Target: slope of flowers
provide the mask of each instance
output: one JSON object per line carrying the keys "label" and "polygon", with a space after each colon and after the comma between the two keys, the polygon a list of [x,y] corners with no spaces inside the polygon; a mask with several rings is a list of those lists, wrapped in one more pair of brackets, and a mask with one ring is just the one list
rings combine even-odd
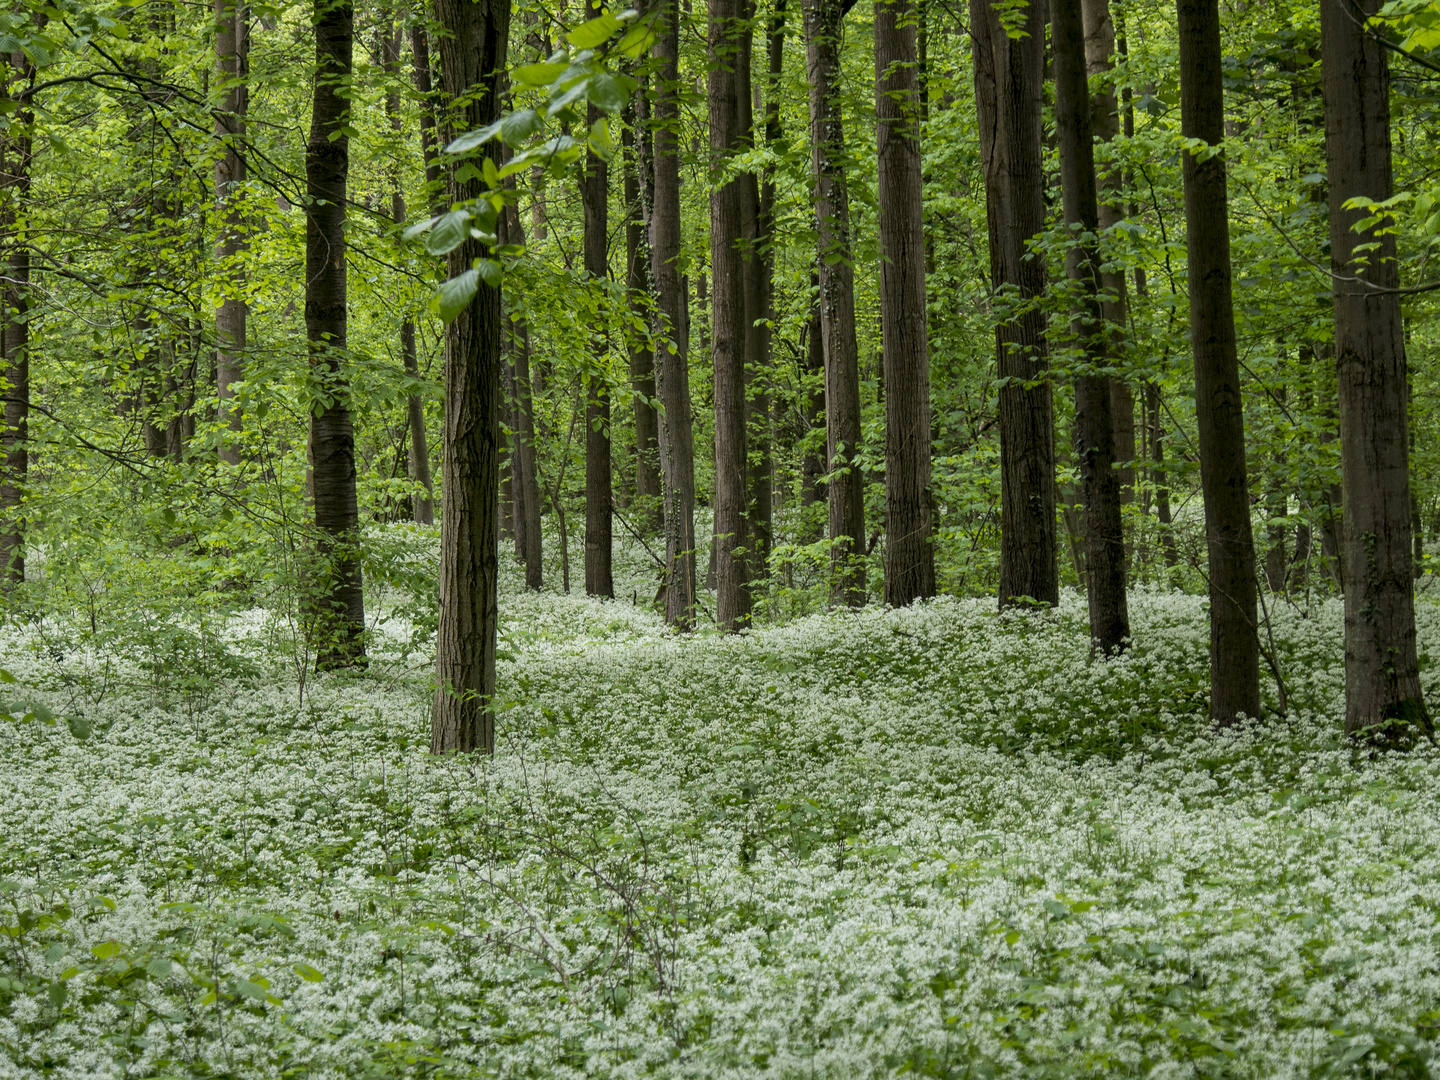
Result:
{"label": "slope of flowers", "polygon": [[[0,715],[0,1077],[840,1077],[1429,1075],[1440,1019],[1440,753],[1359,759],[1336,735],[1342,692],[1339,608],[1279,609],[1274,632],[1292,709],[1239,734],[1215,736],[1203,721],[1208,628],[1201,600],[1176,594],[1134,594],[1135,651],[1108,664],[1088,659],[1082,605],[1072,598],[1054,615],[997,617],[990,602],[941,600],[904,612],[837,613],[735,637],[673,638],[642,608],[512,592],[507,598],[498,753],[491,761],[435,760],[427,754],[428,671],[417,655],[401,656],[407,627],[381,623],[376,660],[361,678],[287,679],[260,613],[233,621],[202,685],[86,649],[57,625],[14,624],[0,638],[9,719]],[[1440,608],[1423,602],[1421,646],[1440,644]]]}

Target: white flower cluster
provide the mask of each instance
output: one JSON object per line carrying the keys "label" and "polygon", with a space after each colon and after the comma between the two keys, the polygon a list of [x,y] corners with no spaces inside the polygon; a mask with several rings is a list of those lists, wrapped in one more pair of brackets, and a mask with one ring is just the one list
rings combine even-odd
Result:
{"label": "white flower cluster", "polygon": [[[1273,629],[1292,711],[1233,734],[1213,734],[1204,720],[1208,626],[1201,600],[1174,593],[1133,594],[1134,650],[1110,663],[1088,658],[1083,603],[1071,596],[1054,615],[995,615],[992,601],[939,600],[905,611],[840,612],[734,637],[675,638],[641,607],[524,592],[507,585],[495,757],[478,761],[428,756],[429,670],[396,651],[409,629],[383,620],[366,674],[312,678],[303,693],[266,643],[264,612],[238,618],[224,640],[247,659],[197,691],[181,691],[121,657],[88,654],[55,625],[14,625],[0,635],[0,665],[14,674],[0,719],[0,1077],[856,1077],[1429,1075],[1440,1025],[1440,753],[1359,757],[1340,738],[1342,651],[1339,607],[1278,608]],[[1440,608],[1421,604],[1421,644],[1440,642]]]}

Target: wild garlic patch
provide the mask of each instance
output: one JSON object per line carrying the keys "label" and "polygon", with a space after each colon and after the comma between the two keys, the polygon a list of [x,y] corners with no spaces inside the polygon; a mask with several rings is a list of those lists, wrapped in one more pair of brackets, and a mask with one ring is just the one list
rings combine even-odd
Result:
{"label": "wild garlic patch", "polygon": [[[1277,611],[1275,637],[1293,712],[1230,735],[1207,730],[1203,697],[1208,628],[1201,601],[1174,593],[1133,593],[1134,653],[1110,663],[1089,660],[1082,602],[1070,597],[1053,616],[994,615],[992,601],[939,600],[910,610],[831,613],[737,637],[675,638],[641,608],[518,591],[506,595],[497,755],[490,761],[435,759],[427,753],[428,674],[401,618],[378,622],[376,660],[362,677],[312,677],[303,697],[267,645],[264,615],[237,617],[204,693],[156,680],[133,656],[87,654],[54,625],[15,623],[0,638],[0,664],[18,680],[3,687],[3,824],[0,834],[0,1077],[516,1077],[1205,1076],[1428,1075],[1440,1022],[1440,752],[1358,759],[1339,737],[1339,607]],[[1421,603],[1421,648],[1440,641],[1440,608]]]}

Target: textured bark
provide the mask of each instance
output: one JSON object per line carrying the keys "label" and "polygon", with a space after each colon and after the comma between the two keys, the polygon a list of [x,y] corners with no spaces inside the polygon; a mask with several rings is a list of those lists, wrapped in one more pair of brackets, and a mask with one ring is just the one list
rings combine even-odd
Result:
{"label": "textured bark", "polygon": [[[746,290],[747,258],[740,248],[744,238],[746,181],[742,174],[714,190],[710,196],[712,297],[712,350],[714,395],[716,488],[714,518],[717,582],[717,625],[735,632],[749,624],[751,609],[748,515],[748,478],[746,384]],[[709,0],[709,102],[711,172],[716,174],[730,157],[746,148],[740,95],[748,93],[748,79],[741,81],[741,37],[745,37],[742,0]]]}
{"label": "textured bark", "polygon": [[320,551],[329,563],[326,596],[316,596],[317,668],[322,670],[352,665],[363,660],[364,611],[360,562],[355,548],[359,541],[354,434],[344,367],[347,345],[345,228],[348,169],[348,83],[352,72],[353,8],[347,0],[316,7],[315,19],[317,69],[310,135],[306,150],[306,284],[305,313],[312,379],[331,402],[310,418],[315,520],[320,534]]}
{"label": "textured bark", "polygon": [[410,28],[410,38],[413,60],[413,82],[421,100],[419,127],[427,190],[430,195],[432,213],[443,212],[446,194],[442,180],[434,112],[432,103],[433,91],[431,69],[431,59],[428,36],[423,26],[417,24]]}
{"label": "textured bark", "polygon": [[[0,253],[5,259],[5,282],[0,294],[0,392],[4,394],[3,473],[0,477],[0,588],[9,588],[25,579],[25,567],[23,506],[29,459],[27,447],[30,394],[30,337],[29,333],[31,266],[26,234],[32,170],[32,138],[27,134],[14,134],[15,128],[0,141],[0,200],[6,208],[0,223]],[[18,78],[33,79],[33,69],[23,52],[0,56],[0,95],[8,86],[12,68]],[[25,130],[34,123],[33,112],[26,107],[12,115]]]}
{"label": "textured bark", "polygon": [[[661,489],[658,444],[658,418],[654,403],[656,390],[654,354],[643,340],[635,339],[631,344],[629,358],[633,421],[635,433],[635,499],[640,515],[636,525],[646,532],[655,532],[661,525]],[[626,166],[624,172],[624,193],[626,209],[626,284],[632,310],[640,317],[645,310],[650,284],[650,253],[644,225],[644,208],[650,203],[653,186],[648,139],[635,140],[631,126],[626,126],[622,139]],[[648,109],[642,91],[629,117],[630,123],[643,131],[648,122]]]}
{"label": "textured bark", "polygon": [[[760,248],[761,299],[764,321],[760,328],[762,369],[765,381],[761,398],[767,418],[760,432],[767,440],[758,459],[762,467],[758,478],[768,487],[772,511],[766,523],[765,542],[773,548],[774,536],[773,508],[784,490],[776,487],[773,440],[778,422],[772,389],[775,364],[773,334],[779,318],[775,302],[776,181],[774,167],[767,166],[761,176],[757,225]],[[786,32],[786,0],[773,0],[765,36],[767,61],[764,94],[764,145],[776,154],[784,154],[781,106],[783,63]]]}
{"label": "textured bark", "polygon": [[874,25],[881,288],[882,347],[886,432],[886,539],[885,602],[898,607],[935,594],[935,575],[930,498],[930,446],[931,422],[920,130],[920,100],[913,0],[876,0]]}
{"label": "textured bark", "polygon": [[[816,298],[812,305],[807,331],[804,371],[809,388],[801,399],[808,431],[824,433],[825,427],[824,364],[823,334],[818,293],[818,271],[811,270],[811,288]],[[821,449],[807,451],[802,462],[802,505],[806,508],[827,499],[824,477],[826,472],[822,438]],[[821,537],[817,526],[813,533],[808,526],[801,538],[802,543],[813,543]]]}
{"label": "textured bark", "polygon": [[[409,475],[413,482],[423,487],[425,495],[412,498],[413,517],[418,524],[433,524],[433,491],[429,457],[428,439],[424,419],[423,402],[418,393],[407,395],[408,453]],[[401,322],[400,333],[402,360],[406,374],[413,379],[419,376],[414,322],[407,317]],[[397,26],[384,40],[384,62],[392,78],[398,78],[400,61],[400,32]],[[392,219],[398,227],[405,222],[407,211],[400,183],[400,174],[397,167],[392,192]],[[393,84],[386,94],[385,107],[391,130],[398,134],[401,129],[398,89]]]}
{"label": "textured bark", "polygon": [[[543,543],[541,521],[542,494],[539,485],[531,367],[531,349],[528,325],[523,318],[512,317],[510,326],[513,384],[510,388],[515,444],[512,450],[516,515],[517,557],[524,563],[527,589],[539,591],[543,585]],[[525,247],[526,239],[517,206],[509,206],[502,220],[505,229],[504,242]]]}
{"label": "textured bark", "polygon": [[[1109,0],[1082,0],[1086,70],[1097,87],[1091,102],[1094,137],[1108,144],[1119,134],[1119,114],[1111,75],[1116,41]],[[1135,402],[1130,388],[1122,379],[1112,378],[1108,380],[1114,459],[1123,466],[1117,472],[1122,506],[1134,503],[1134,462],[1136,458]],[[1122,356],[1127,322],[1127,284],[1124,269],[1118,266],[1101,271],[1103,294],[1101,309],[1106,325],[1105,352],[1112,364]],[[1108,167],[1098,175],[1098,224],[1102,231],[1111,229],[1126,217],[1121,197],[1123,175],[1118,167]]]}
{"label": "textured bark", "polygon": [[1392,196],[1388,57],[1364,24],[1380,7],[1374,0],[1321,0],[1321,24],[1325,125],[1330,197],[1330,231],[1343,493],[1343,554],[1345,593],[1346,733],[1401,746],[1432,730],[1418,677],[1413,588],[1413,562],[1408,450],[1408,380],[1399,295],[1392,291],[1399,285],[1395,233],[1353,228],[1369,211],[1344,209],[1348,200],[1364,197],[1380,202]]}
{"label": "textured bark", "polygon": [[1059,604],[1054,425],[1044,313],[1028,305],[1045,291],[1046,270],[1042,258],[1028,254],[1031,241],[1045,226],[1042,130],[1044,51],[1044,12],[1040,4],[1028,6],[1023,36],[1014,40],[1005,33],[994,7],[986,0],[971,0],[976,92],[987,205],[991,278],[994,289],[1028,308],[996,322],[997,369],[1002,381],[998,396],[1001,461],[1001,555],[999,601],[1001,609],[1019,602]]}
{"label": "textured bark", "polygon": [[[587,391],[585,479],[586,500],[585,539],[585,588],[587,595],[614,598],[612,562],[613,531],[610,389],[602,371],[607,348],[602,335],[599,339],[599,357]],[[584,265],[587,275],[602,284],[608,279],[608,167],[605,160],[588,151],[581,190],[584,213]],[[587,123],[592,125],[603,116],[593,105],[588,108]]]}
{"label": "textured bark", "polygon": [[841,0],[806,0],[804,8],[819,276],[819,300],[825,373],[829,516],[832,563],[832,603],[860,606],[866,603],[863,474],[854,464],[860,440],[858,353],[855,322],[853,258],[840,87],[840,33],[844,10]]}
{"label": "textured bark", "polygon": [[[501,309],[499,290],[481,283],[474,298],[448,326],[445,378],[445,428],[436,682],[431,734],[431,752],[493,752],[494,730],[490,704],[495,686],[498,551],[497,546],[498,429],[503,406],[500,381]],[[510,17],[509,0],[435,0],[436,20],[446,32],[440,39],[443,96],[454,105],[456,130],[471,130],[492,121],[499,108],[499,85],[505,61]],[[469,240],[450,253],[448,270],[452,276],[464,272],[483,251],[480,242]],[[452,182],[451,195],[456,200],[475,198],[482,189],[478,178]]]}
{"label": "textured bark", "polygon": [[[1211,608],[1211,718],[1221,726],[1233,724],[1241,714],[1255,718],[1259,712],[1257,594],[1244,443],[1243,413],[1233,315],[1226,166],[1219,151],[1203,161],[1193,152],[1182,153],[1187,231],[1187,257],[1191,336],[1194,361],[1198,442],[1205,509]],[[1177,0],[1183,135],[1218,149],[1224,134],[1223,77],[1218,0]]]}
{"label": "textured bark", "polygon": [[1067,254],[1067,275],[1077,285],[1078,306],[1071,323],[1072,335],[1083,345],[1087,371],[1075,379],[1075,415],[1076,449],[1084,494],[1086,578],[1092,648],[1107,656],[1125,648],[1130,632],[1126,592],[1126,563],[1118,476],[1113,466],[1114,448],[1109,381],[1103,374],[1109,338],[1101,310],[1101,262],[1096,239],[1098,228],[1097,192],[1084,46],[1081,0],[1052,0],[1052,38],[1054,50],[1055,110],[1065,221],[1075,239]]}
{"label": "textured bark", "polygon": [[[242,250],[243,210],[240,204],[246,179],[246,159],[242,154],[249,94],[244,81],[248,76],[248,9],[243,0],[213,0],[216,23],[216,80],[221,96],[215,112],[215,138],[221,149],[215,164],[216,200],[221,222],[215,257],[231,288],[235,286],[236,267],[228,266]],[[216,384],[219,403],[217,421],[236,433],[242,429],[242,417],[233,404],[232,384],[243,379],[243,353],[247,343],[247,302],[239,296],[227,295],[216,311]],[[219,459],[235,465],[241,460],[238,442],[225,438],[219,445]]]}
{"label": "textured bark", "polygon": [[656,300],[655,337],[661,344],[656,370],[657,397],[661,405],[658,436],[662,471],[666,545],[665,616],[667,623],[685,632],[694,628],[696,608],[696,572],[694,516],[695,491],[691,405],[688,377],[688,293],[682,286],[678,264],[681,248],[678,134],[680,120],[677,100],[679,11],[676,0],[663,2],[653,54],[657,66],[650,83],[654,106],[654,199],[651,214],[651,268]]}

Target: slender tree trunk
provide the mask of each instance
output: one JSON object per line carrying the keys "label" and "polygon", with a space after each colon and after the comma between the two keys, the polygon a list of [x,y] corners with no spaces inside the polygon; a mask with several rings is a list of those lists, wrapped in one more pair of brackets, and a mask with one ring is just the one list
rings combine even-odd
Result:
{"label": "slender tree trunk", "polygon": [[349,0],[320,1],[315,13],[317,67],[310,138],[307,145],[306,272],[305,317],[313,381],[331,403],[311,418],[315,517],[322,553],[330,563],[328,596],[316,597],[318,634],[317,668],[322,670],[352,665],[363,660],[364,611],[360,560],[356,549],[359,539],[354,433],[344,369],[347,345],[345,228],[348,168],[349,81],[352,73],[353,9]]}
{"label": "slender tree trunk", "polygon": [[429,42],[425,28],[417,23],[410,28],[410,39],[413,61],[413,81],[421,103],[419,114],[419,129],[426,184],[432,213],[443,212],[446,194],[442,178],[433,101],[433,91]]}
{"label": "slender tree trunk", "polygon": [[[819,278],[817,269],[811,271],[811,288],[814,295],[807,332],[804,372],[808,384],[802,400],[808,431],[823,434],[825,430],[824,361],[823,334],[819,298]],[[808,508],[827,499],[824,477],[826,472],[822,438],[821,449],[807,451],[802,462],[802,507]],[[800,540],[804,543],[812,543],[820,538],[818,523],[815,531],[811,532],[808,525]]]}
{"label": "slender tree trunk", "polygon": [[1075,236],[1067,257],[1067,275],[1078,287],[1079,307],[1072,319],[1072,334],[1083,344],[1086,366],[1092,369],[1076,378],[1076,449],[1085,497],[1086,580],[1092,647],[1105,656],[1125,649],[1130,633],[1126,592],[1126,564],[1118,474],[1113,466],[1114,448],[1109,381],[1102,372],[1107,362],[1107,335],[1101,309],[1102,282],[1097,241],[1098,217],[1090,102],[1085,61],[1081,0],[1053,0],[1052,13],[1055,83],[1055,108],[1065,222]]}
{"label": "slender tree trunk", "polygon": [[[527,321],[512,314],[510,328],[513,369],[513,385],[512,389],[514,444],[512,451],[516,521],[517,556],[524,563],[527,589],[538,591],[543,587],[543,558],[541,516],[542,497],[539,484],[531,367],[531,347]],[[526,238],[518,206],[508,206],[503,217],[504,242],[524,247]]]}
{"label": "slender tree trunk", "polygon": [[1393,745],[1405,745],[1432,728],[1419,682],[1414,611],[1412,532],[1409,478],[1406,356],[1401,317],[1395,233],[1374,227],[1358,232],[1355,225],[1372,211],[1345,209],[1347,201],[1362,197],[1381,202],[1392,196],[1388,58],[1364,21],[1380,9],[1375,0],[1321,0],[1321,25],[1325,123],[1330,199],[1330,230],[1343,492],[1343,554],[1345,587],[1346,733]]}
{"label": "slender tree trunk", "polygon": [[694,514],[695,488],[691,403],[688,378],[688,302],[678,269],[681,245],[678,136],[680,120],[677,97],[679,44],[677,0],[663,0],[653,54],[657,67],[651,78],[654,107],[654,195],[650,230],[653,285],[656,299],[655,336],[661,348],[656,366],[657,396],[661,406],[658,436],[663,486],[666,552],[665,589],[667,623],[684,632],[694,629],[696,613],[696,572]]}
{"label": "slender tree trunk", "polygon": [[[749,624],[751,609],[748,520],[748,479],[746,381],[747,255],[743,250],[747,185],[743,174],[713,191],[710,200],[711,230],[711,268],[714,279],[712,348],[715,428],[715,525],[717,584],[717,624],[733,632]],[[748,93],[748,72],[742,54],[743,0],[709,0],[709,100],[711,172],[717,175],[728,159],[746,148],[740,95]]]}
{"label": "slender tree trunk", "polygon": [[1243,412],[1233,316],[1226,165],[1220,146],[1224,135],[1223,77],[1218,0],[1177,0],[1182,106],[1182,135],[1209,143],[1208,159],[1188,150],[1182,154],[1186,213],[1190,324],[1196,387],[1196,414],[1209,562],[1211,613],[1211,717],[1220,726],[1234,724],[1240,715],[1259,716],[1257,594],[1245,457]]}
{"label": "slender tree trunk", "polygon": [[[1098,88],[1092,98],[1093,135],[1104,143],[1111,143],[1119,132],[1119,116],[1112,77],[1116,41],[1109,0],[1084,0],[1082,7],[1087,75],[1096,80]],[[1117,473],[1122,507],[1134,503],[1136,446],[1135,405],[1131,389],[1121,378],[1107,378],[1115,461],[1122,464]],[[1106,325],[1105,353],[1113,366],[1123,354],[1128,303],[1125,272],[1120,266],[1101,270],[1103,292],[1101,308]],[[1107,231],[1126,218],[1122,198],[1123,177],[1120,169],[1114,165],[1098,176],[1098,224],[1101,231]]]}
{"label": "slender tree trunk", "polygon": [[[31,186],[34,113],[30,108],[21,108],[10,114],[13,127],[0,140],[0,202],[6,207],[0,221],[0,242],[6,263],[6,280],[0,294],[0,392],[4,393],[3,473],[0,477],[0,588],[8,589],[25,580],[25,535],[23,509],[29,460],[27,445],[30,398],[30,363],[31,267],[27,233]],[[35,72],[24,52],[18,51],[0,57],[0,96],[4,96],[12,77],[31,82]]]}
{"label": "slender tree trunk", "polygon": [[832,603],[860,606],[866,602],[863,473],[854,463],[860,442],[859,376],[854,304],[854,279],[843,121],[840,97],[840,33],[844,11],[841,0],[806,0],[804,9],[819,272],[819,300],[825,368],[829,513],[832,560]]}
{"label": "slender tree trunk", "polygon": [[[489,707],[495,686],[498,566],[497,507],[499,422],[504,405],[500,386],[501,292],[481,282],[474,298],[448,326],[445,380],[445,427],[436,682],[431,738],[431,752],[492,752],[494,743],[493,715]],[[492,121],[499,109],[500,82],[505,64],[510,15],[509,0],[435,0],[436,20],[446,32],[440,39],[443,93],[454,109],[456,130],[471,130]],[[472,239],[450,252],[448,269],[452,277],[468,270],[484,248]],[[451,196],[458,201],[476,198],[482,189],[478,178],[452,181]]]}
{"label": "slender tree trunk", "polygon": [[[623,134],[625,156],[624,185],[626,209],[626,282],[632,310],[640,317],[646,309],[645,298],[650,292],[650,252],[644,226],[644,205],[649,203],[653,186],[648,139],[635,140],[631,126],[644,132],[648,126],[648,106],[642,91],[638,94]],[[656,392],[654,356],[648,344],[636,338],[630,348],[630,372],[635,443],[635,496],[639,517],[636,525],[648,533],[661,527],[660,503],[661,489],[658,449],[658,417],[654,403]],[[642,203],[641,189],[647,193]]]}
{"label": "slender tree trunk", "polygon": [[[761,432],[773,439],[777,422],[774,398],[769,388],[775,373],[774,329],[778,324],[778,313],[775,301],[776,181],[774,168],[767,165],[762,174],[759,199],[758,232],[760,243],[761,294],[764,322],[760,328],[763,370],[766,381],[763,398],[768,419]],[[782,81],[786,30],[786,0],[772,0],[770,16],[766,31],[767,60],[764,93],[764,145],[777,155],[784,152],[781,112]],[[770,485],[771,505],[776,501],[775,470],[772,445],[767,443],[760,457],[765,482]],[[774,546],[773,512],[767,530],[767,543]]]}
{"label": "slender tree trunk", "polygon": [[930,445],[931,423],[919,91],[914,0],[876,0],[874,20],[882,330],[886,432],[886,603],[899,607],[935,594],[935,577],[930,500]]}
{"label": "slender tree trunk", "polygon": [[[600,336],[596,372],[589,385],[586,414],[586,510],[585,533],[585,587],[587,595],[614,599],[612,563],[613,538],[610,391],[603,369],[607,346]],[[584,264],[587,275],[602,288],[608,277],[608,165],[591,150],[587,156],[582,188],[584,211]],[[593,125],[604,115],[592,104],[587,112],[587,123]]]}
{"label": "slender tree trunk", "polygon": [[997,370],[1000,376],[999,417],[1001,460],[1001,556],[999,601],[1001,609],[1019,602],[1059,603],[1054,425],[1044,313],[1033,302],[1045,291],[1046,272],[1043,260],[1029,246],[1045,225],[1042,119],[1044,92],[1044,10],[1038,3],[1027,7],[1022,37],[1010,38],[990,0],[971,0],[970,10],[974,47],[975,82],[987,205],[991,279],[997,294],[1004,290],[1010,295],[996,322]]}
{"label": "slender tree trunk", "polygon": [[[221,148],[215,163],[215,191],[221,223],[216,255],[220,272],[227,280],[227,289],[233,290],[241,273],[235,261],[243,248],[243,189],[246,179],[246,160],[243,154],[248,106],[248,7],[243,0],[213,0],[216,23],[216,82],[221,95],[215,114],[215,137]],[[216,313],[216,381],[219,406],[217,420],[234,432],[240,432],[243,418],[233,404],[232,384],[243,379],[243,354],[247,344],[247,302],[232,292],[221,303]],[[220,460],[237,465],[240,459],[239,442],[228,438],[219,443]]]}

